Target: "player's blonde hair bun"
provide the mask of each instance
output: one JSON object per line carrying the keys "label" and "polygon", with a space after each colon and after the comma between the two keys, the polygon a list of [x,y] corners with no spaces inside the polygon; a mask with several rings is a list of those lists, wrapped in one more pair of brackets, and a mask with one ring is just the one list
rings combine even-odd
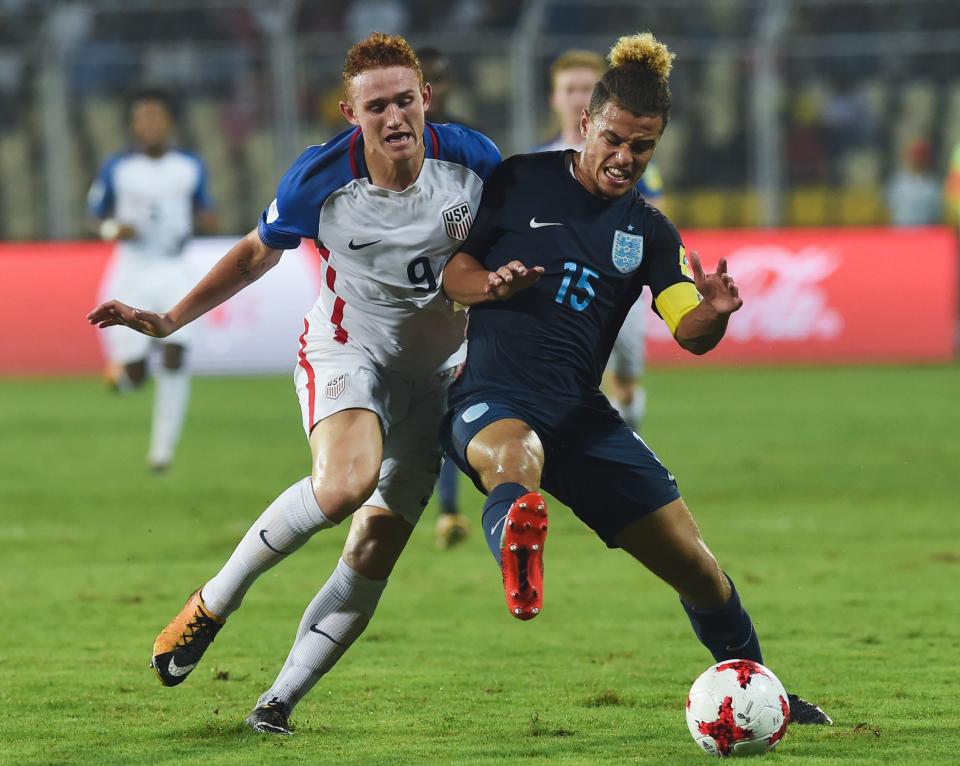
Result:
{"label": "player's blonde hair bun", "polygon": [[665,44],[660,42],[649,32],[645,32],[627,36],[622,36],[611,49],[608,59],[612,67],[616,68],[629,63],[638,63],[645,64],[656,74],[663,79],[667,79],[671,71],[675,54],[671,52]]}

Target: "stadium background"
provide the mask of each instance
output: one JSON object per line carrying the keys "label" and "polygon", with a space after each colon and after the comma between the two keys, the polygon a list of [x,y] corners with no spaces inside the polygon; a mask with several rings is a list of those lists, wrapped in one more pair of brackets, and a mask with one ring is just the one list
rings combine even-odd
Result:
{"label": "stadium background", "polygon": [[[548,105],[548,65],[561,51],[574,46],[603,51],[624,31],[651,27],[678,53],[671,81],[676,106],[656,158],[665,182],[664,207],[709,264],[727,255],[752,294],[735,332],[710,362],[946,360],[954,355],[957,276],[955,250],[950,229],[888,236],[882,228],[860,237],[812,227],[883,227],[892,220],[892,205],[913,206],[911,199],[891,200],[890,185],[920,143],[928,165],[921,173],[928,183],[943,184],[960,136],[960,10],[949,0],[776,0],[681,0],[673,2],[463,0],[442,5],[398,0],[357,0],[351,3],[257,2],[117,2],[31,3],[6,0],[0,11],[0,240],[19,243],[79,240],[88,236],[84,197],[100,162],[125,144],[124,95],[139,84],[160,84],[176,94],[180,144],[205,157],[224,236],[245,233],[272,197],[281,172],[303,148],[341,131],[339,70],[348,44],[376,27],[406,33],[415,46],[434,46],[449,55],[454,82],[447,110],[493,137],[506,155],[530,149],[556,130]],[[95,336],[70,319],[99,295],[111,252],[104,246],[6,247],[0,295],[7,330],[0,341],[0,372],[92,372],[100,363]],[[300,257],[206,322],[208,341],[193,358],[197,372],[286,371],[281,342],[311,302],[304,285],[317,283],[315,256],[306,247]],[[904,258],[927,275],[914,284],[911,312],[890,313],[882,300],[900,288]],[[649,344],[653,362],[686,360],[656,325]],[[225,242],[198,244],[190,256],[199,275],[222,252]],[[24,296],[50,307],[25,327]],[[957,202],[926,217],[931,223],[955,223]],[[714,229],[755,230],[754,235],[700,236]],[[50,269],[75,275],[51,284]],[[785,238],[768,227],[802,228]],[[256,360],[256,346],[273,356]]]}
{"label": "stadium background", "polygon": [[[334,536],[316,543],[317,556],[268,578],[209,673],[177,699],[157,693],[142,667],[145,650],[169,609],[223,558],[253,513],[307,466],[289,379],[301,314],[310,303],[315,256],[307,246],[206,323],[210,345],[194,356],[200,371],[242,375],[198,381],[177,470],[158,481],[141,467],[149,407],[146,399],[110,400],[98,378],[100,346],[82,316],[96,301],[112,246],[88,239],[83,202],[97,165],[126,142],[122,96],[136,84],[162,84],[176,94],[180,143],[205,157],[226,240],[200,240],[189,253],[199,273],[256,220],[286,166],[303,147],[339,132],[339,70],[348,44],[375,28],[404,33],[416,47],[432,45],[449,55],[456,81],[449,109],[496,140],[505,155],[529,149],[555,130],[547,107],[548,63],[570,46],[606,51],[617,35],[649,28],[677,53],[670,124],[657,154],[669,213],[709,265],[728,253],[748,304],[718,354],[690,365],[654,331],[647,437],[680,478],[713,547],[748,584],[774,657],[805,658],[791,672],[837,714],[836,732],[791,734],[784,746],[807,763],[952,762],[946,743],[960,725],[954,710],[957,627],[948,613],[960,555],[952,474],[959,461],[956,214],[946,205],[936,226],[892,228],[886,188],[917,140],[929,142],[930,176],[944,185],[960,135],[960,6],[953,0],[620,0],[264,2],[107,0],[71,2],[0,0],[0,507],[6,551],[0,593],[21,624],[0,642],[5,710],[0,763],[237,763],[256,756],[317,762],[313,746],[333,748],[339,763],[464,762],[544,758],[579,763],[699,759],[686,737],[676,698],[707,663],[662,588],[650,577],[637,582],[644,613],[608,590],[619,570],[572,521],[560,519],[553,537],[554,618],[531,627],[547,656],[528,690],[510,693],[518,626],[507,625],[482,540],[442,555],[419,529],[376,618],[376,628],[318,688],[350,698],[331,709],[305,703],[298,717],[308,749],[270,749],[243,740],[235,725],[287,646],[289,630],[340,543]],[[796,609],[819,638],[813,649],[785,628]],[[518,741],[489,731],[490,716],[505,716]],[[644,650],[623,646],[624,630],[667,671],[646,668]],[[420,654],[397,640],[406,630],[426,647]],[[464,484],[466,510],[479,512],[479,496]],[[256,633],[265,619],[285,626],[275,636]],[[501,676],[482,663],[484,654],[505,663]],[[161,536],[162,519],[190,533]],[[62,620],[70,624],[70,642],[55,638]],[[709,401],[723,402],[724,412],[701,413]],[[607,603],[581,614],[599,591]],[[247,372],[282,372],[281,377],[242,377]],[[415,689],[400,670],[415,665]],[[424,608],[427,592],[443,609]],[[420,750],[404,743],[416,731]]]}
{"label": "stadium background", "polygon": [[490,135],[507,154],[527,150],[552,133],[547,98],[549,62],[569,46],[605,51],[626,30],[653,28],[679,55],[670,83],[676,99],[670,125],[658,152],[672,213],[682,227],[881,224],[887,220],[882,191],[909,141],[923,136],[933,143],[934,169],[943,175],[951,149],[960,138],[960,90],[956,62],[960,54],[960,12],[951,0],[674,0],[572,2],[568,0],[458,0],[440,5],[420,0],[356,0],[352,2],[164,2],[137,0],[58,3],[6,0],[0,6],[0,175],[4,190],[0,237],[16,240],[81,237],[85,194],[99,161],[123,142],[122,94],[133,85],[151,81],[175,89],[181,108],[182,142],[205,156],[226,232],[246,231],[274,191],[277,175],[306,144],[323,141],[343,128],[337,105],[342,57],[351,41],[379,26],[406,33],[416,46],[433,45],[449,55],[457,82],[450,110]]}

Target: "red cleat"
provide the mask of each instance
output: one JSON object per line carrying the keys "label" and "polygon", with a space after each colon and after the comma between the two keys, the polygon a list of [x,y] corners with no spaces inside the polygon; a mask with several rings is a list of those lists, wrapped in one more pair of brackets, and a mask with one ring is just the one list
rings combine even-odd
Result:
{"label": "red cleat", "polygon": [[539,493],[532,492],[519,497],[510,508],[506,517],[501,544],[501,566],[507,607],[511,614],[520,620],[530,620],[540,613],[543,601],[543,552],[547,529],[547,514],[545,501]]}

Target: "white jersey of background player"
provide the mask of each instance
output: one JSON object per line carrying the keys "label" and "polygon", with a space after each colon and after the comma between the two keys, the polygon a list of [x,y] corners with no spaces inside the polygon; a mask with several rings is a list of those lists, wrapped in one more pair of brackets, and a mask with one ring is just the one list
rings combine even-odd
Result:
{"label": "white jersey of background player", "polygon": [[[107,159],[88,193],[89,213],[99,220],[98,231],[105,240],[119,240],[101,292],[151,311],[162,311],[186,293],[194,281],[181,254],[193,233],[195,215],[201,228],[208,231],[215,226],[204,163],[195,155],[169,147],[173,119],[167,94],[158,90],[141,90],[130,99],[131,127],[136,147]],[[193,337],[193,328],[186,328],[162,340],[163,359],[156,373],[156,390],[148,462],[156,472],[166,469],[173,457],[188,405],[190,381],[184,358]],[[106,328],[105,338],[109,360],[108,379],[119,392],[140,386],[147,378],[147,359],[154,340],[119,328]]]}
{"label": "white jersey of background player", "polygon": [[[580,131],[580,116],[588,108],[594,87],[607,68],[603,57],[593,51],[571,50],[558,57],[551,67],[551,106],[560,121],[561,131],[553,140],[538,147],[533,151],[552,151],[570,149],[581,151],[585,141]],[[648,302],[638,300],[629,311],[612,349],[607,369],[608,375],[607,382],[613,402],[625,421],[636,429],[640,429],[645,412],[646,395],[642,383],[645,364],[645,332]],[[647,202],[660,207],[663,187],[661,175],[655,164],[651,162],[637,185],[637,189]]]}
{"label": "white jersey of background player", "polygon": [[500,161],[499,151],[485,136],[461,126],[425,124],[424,109],[431,95],[413,51],[403,38],[376,33],[350,48],[344,67],[342,113],[354,127],[324,145],[308,149],[284,176],[275,201],[265,210],[257,229],[236,245],[184,299],[166,314],[145,313],[111,300],[90,313],[90,321],[102,325],[123,324],[149,334],[168,334],[214,307],[276,265],[283,250],[298,246],[302,237],[315,240],[324,262],[321,294],[303,323],[295,379],[312,456],[312,475],[287,488],[254,523],[221,570],[197,590],[155,641],[152,663],[163,684],[171,686],[183,681],[256,578],[319,531],[353,515],[350,533],[336,570],[305,611],[290,654],[271,688],[261,696],[246,723],[259,732],[289,733],[289,712],[366,628],[390,574],[430,496],[440,464],[439,423],[446,410],[446,394],[463,342],[463,324],[440,289],[444,264],[466,236],[479,203],[483,182]]}

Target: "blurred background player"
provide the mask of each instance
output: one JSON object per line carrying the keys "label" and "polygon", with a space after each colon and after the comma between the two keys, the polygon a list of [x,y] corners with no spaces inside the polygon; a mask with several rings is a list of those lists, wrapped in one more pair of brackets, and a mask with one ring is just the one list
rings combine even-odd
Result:
{"label": "blurred background player", "polygon": [[[572,149],[580,151],[585,141],[580,129],[582,113],[588,109],[593,88],[607,68],[602,56],[592,51],[575,49],[565,52],[555,60],[550,69],[550,105],[559,123],[560,132],[554,139],[538,147],[535,151],[548,151]],[[631,309],[614,345],[606,373],[606,385],[613,403],[625,421],[637,431],[641,429],[646,407],[646,393],[643,384],[645,361],[645,324],[647,309],[643,302],[639,302]],[[662,209],[663,182],[655,163],[651,162],[637,184],[638,191],[647,202]]]}
{"label": "blurred background player", "polygon": [[[201,158],[171,146],[174,127],[172,102],[165,90],[144,88],[133,93],[129,99],[128,116],[134,146],[107,159],[88,193],[88,210],[97,221],[96,228],[102,239],[118,241],[113,269],[105,287],[108,294],[151,311],[161,311],[187,292],[194,282],[182,253],[196,227],[206,234],[214,229],[216,221],[207,185],[207,174]],[[190,377],[185,358],[195,329],[187,328],[159,341],[114,326],[105,330],[109,364],[106,376],[116,391],[123,392],[142,386],[147,378],[149,353],[155,344],[161,347],[162,358],[155,372],[156,383],[148,462],[154,472],[164,472],[172,461],[189,403]]]}
{"label": "blurred background player", "polygon": [[[436,488],[439,505],[439,512],[436,524],[436,540],[438,548],[447,549],[466,539],[470,528],[468,518],[460,513],[458,485],[461,473],[454,462],[444,457]],[[427,114],[432,123],[466,123],[448,111],[448,101],[454,82],[448,57],[437,48],[425,47],[417,51],[425,81],[431,84],[432,92]]]}

